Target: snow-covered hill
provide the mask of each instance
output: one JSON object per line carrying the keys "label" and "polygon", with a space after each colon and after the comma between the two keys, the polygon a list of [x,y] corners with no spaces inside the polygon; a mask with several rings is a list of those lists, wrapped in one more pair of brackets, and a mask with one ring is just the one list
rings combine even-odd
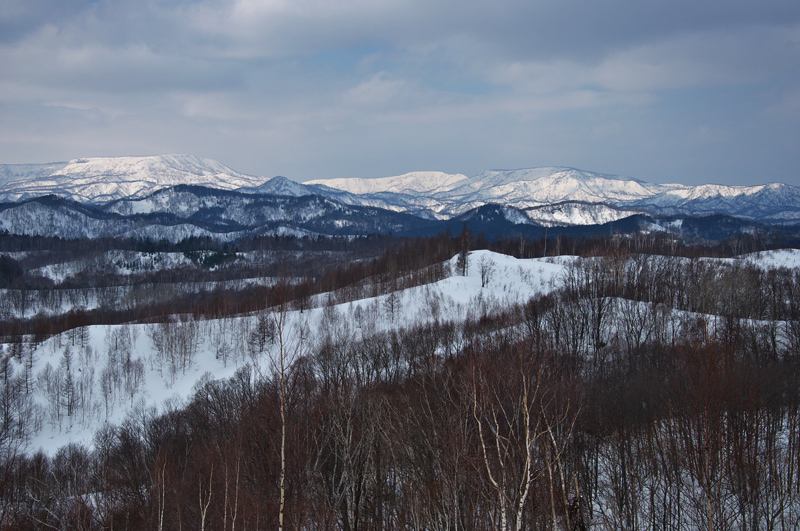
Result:
{"label": "snow-covered hill", "polygon": [[0,201],[13,201],[53,194],[80,202],[102,203],[113,200],[127,198],[140,198],[161,189],[183,184],[206,186],[227,190],[261,186],[267,179],[239,173],[216,161],[188,155],[164,155],[141,157],[113,157],[74,159],[68,162],[37,165],[0,165]]}
{"label": "snow-covered hill", "polygon": [[[273,363],[274,349],[258,351],[249,340],[264,315],[251,315],[203,322],[190,320],[176,321],[169,326],[137,324],[106,326],[96,325],[58,335],[26,351],[22,358],[32,360],[28,375],[40,384],[28,398],[31,417],[23,450],[32,453],[40,449],[51,455],[67,443],[76,442],[91,446],[95,432],[107,422],[120,424],[133,411],[159,411],[179,405],[191,395],[197,383],[204,378],[228,378],[245,365],[253,366],[258,374],[268,374]],[[486,251],[476,251],[471,257],[472,266],[467,276],[453,276],[432,284],[415,287],[390,294],[327,307],[325,294],[317,298],[318,306],[310,310],[289,312],[285,320],[287,343],[303,337],[303,343],[296,347],[308,352],[315,347],[325,322],[334,314],[342,327],[340,333],[353,333],[353,340],[383,331],[398,330],[435,321],[451,321],[457,323],[507,305],[526,302],[532,295],[552,291],[556,279],[564,270],[563,265],[542,260],[522,260]],[[84,391],[74,414],[68,417],[48,391],[52,382],[63,375],[69,366],[75,380]],[[188,343],[188,364],[178,367],[169,363],[164,346],[158,342],[164,334],[176,335]],[[15,375],[25,373],[24,363],[11,357]],[[483,288],[479,265],[492,268]],[[0,345],[0,352],[12,352],[13,345]],[[446,267],[455,269],[455,257]]]}
{"label": "snow-covered hill", "polygon": [[[53,336],[42,343],[26,345],[20,353],[20,344],[0,344],[0,352],[13,355],[8,358],[16,378],[29,378],[33,391],[25,396],[28,414],[25,438],[20,441],[23,451],[32,453],[40,449],[51,455],[68,442],[77,442],[91,447],[94,433],[107,422],[120,423],[129,414],[142,414],[178,407],[190,396],[198,383],[208,378],[228,378],[246,364],[263,376],[273,370],[275,348],[258,349],[252,338],[268,314],[253,315],[204,321],[187,318],[167,324],[95,325]],[[528,301],[531,297],[558,289],[571,265],[580,259],[568,256],[521,260],[488,251],[470,252],[468,274],[464,276],[454,274],[440,281],[387,294],[329,306],[330,298],[326,293],[316,297],[315,308],[303,312],[291,311],[286,315],[284,337],[300,354],[312,351],[321,340],[326,327],[335,322],[338,334],[355,342],[381,332],[397,331],[434,322],[459,324]],[[781,267],[796,269],[800,266],[800,250],[779,250],[740,256],[743,263],[766,269]],[[69,370],[79,391],[72,415],[67,416],[57,390]],[[186,357],[180,366],[164,338],[179,339]],[[455,272],[457,261],[455,257],[444,267]],[[703,259],[709,262],[734,264],[735,260]],[[672,315],[678,322],[680,311]]]}

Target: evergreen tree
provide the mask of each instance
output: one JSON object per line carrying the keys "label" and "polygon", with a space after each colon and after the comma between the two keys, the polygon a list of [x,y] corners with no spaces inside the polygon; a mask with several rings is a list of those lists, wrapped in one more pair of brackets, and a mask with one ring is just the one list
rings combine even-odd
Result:
{"label": "evergreen tree", "polygon": [[456,266],[459,273],[463,276],[467,276],[469,265],[469,253],[473,239],[472,231],[468,227],[465,222],[462,231],[458,237],[459,252]]}

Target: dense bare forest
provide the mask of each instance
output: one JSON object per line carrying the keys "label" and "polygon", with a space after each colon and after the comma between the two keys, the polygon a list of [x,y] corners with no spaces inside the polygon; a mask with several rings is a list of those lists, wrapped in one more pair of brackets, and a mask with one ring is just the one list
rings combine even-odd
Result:
{"label": "dense bare forest", "polygon": [[[711,248],[686,247],[667,237],[487,242],[467,232],[414,241],[385,238],[353,243],[264,240],[238,248],[160,249],[185,254],[187,269],[118,274],[76,274],[57,281],[36,275],[35,252],[0,258],[5,299],[3,325],[6,349],[0,371],[1,458],[0,525],[8,529],[565,529],[797,529],[800,516],[800,271],[727,258],[757,245],[746,238]],[[89,324],[145,323],[153,345],[163,345],[164,366],[191,363],[192,335],[212,330],[212,323],[245,315],[254,323],[234,345],[270,356],[271,364],[244,364],[231,379],[202,378],[188,401],[160,411],[139,406],[121,424],[105,424],[90,445],[69,444],[53,455],[23,452],[14,433],[24,430],[27,385],[46,385],[19,372],[31,345],[60,334],[77,346]],[[468,251],[487,247],[522,258],[563,255],[564,272],[553,289],[521,304],[485,304],[460,321],[446,319],[439,299],[428,301],[430,319],[389,330],[370,325],[371,316],[346,314],[338,304],[385,295],[383,313],[394,314],[392,293],[477,270],[482,284],[497,280],[490,257]],[[68,364],[53,380],[53,397],[65,417],[81,407]],[[322,305],[313,333],[288,326],[289,315]],[[136,372],[120,353],[126,379]],[[246,253],[257,253],[244,267],[235,261]],[[269,277],[254,288],[246,279]],[[60,244],[38,242],[52,253]]]}

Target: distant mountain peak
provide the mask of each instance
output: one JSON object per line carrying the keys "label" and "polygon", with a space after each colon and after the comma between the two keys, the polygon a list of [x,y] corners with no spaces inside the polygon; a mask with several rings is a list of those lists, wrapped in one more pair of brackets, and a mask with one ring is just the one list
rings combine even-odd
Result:
{"label": "distant mountain peak", "polygon": [[238,191],[254,194],[265,194],[298,197],[309,195],[315,195],[317,191],[282,176],[276,176],[255,187],[242,187]]}
{"label": "distant mountain peak", "polygon": [[133,157],[109,157],[77,158],[64,163],[54,163],[38,165],[0,165],[0,199],[7,201],[23,199],[48,194],[57,194],[77,201],[99,203],[120,199],[142,197],[160,189],[183,184],[205,186],[228,190],[260,186],[266,179],[240,173],[216,161],[189,155],[168,155]]}

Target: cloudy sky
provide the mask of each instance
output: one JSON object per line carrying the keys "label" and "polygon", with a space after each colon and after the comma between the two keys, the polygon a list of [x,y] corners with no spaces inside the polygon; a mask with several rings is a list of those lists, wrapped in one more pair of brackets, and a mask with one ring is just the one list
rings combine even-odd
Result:
{"label": "cloudy sky", "polygon": [[263,176],[283,175],[298,181],[332,177],[382,177],[421,169],[475,175],[484,169],[563,165],[660,182],[747,184],[780,181],[800,185],[800,1],[789,0],[261,0],[0,0],[0,163],[51,162],[80,157],[187,153],[218,160],[237,170]]}

